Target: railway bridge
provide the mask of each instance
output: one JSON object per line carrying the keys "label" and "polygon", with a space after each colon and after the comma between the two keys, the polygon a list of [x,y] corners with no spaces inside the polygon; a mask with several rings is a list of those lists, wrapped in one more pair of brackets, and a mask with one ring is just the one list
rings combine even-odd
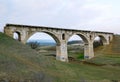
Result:
{"label": "railway bridge", "polygon": [[61,61],[68,62],[68,57],[67,44],[68,40],[71,36],[76,35],[80,36],[84,42],[84,58],[87,59],[93,58],[94,56],[93,44],[94,40],[97,36],[99,36],[103,43],[103,45],[109,45],[113,38],[113,33],[105,32],[92,31],[80,30],[72,29],[56,28],[52,27],[36,26],[25,25],[11,24],[6,24],[6,25],[4,29],[4,33],[9,36],[12,37],[13,37],[13,34],[16,33],[18,34],[18,40],[23,43],[25,44],[27,41],[34,33],[39,32],[43,32],[49,34],[56,42],[56,59]]}

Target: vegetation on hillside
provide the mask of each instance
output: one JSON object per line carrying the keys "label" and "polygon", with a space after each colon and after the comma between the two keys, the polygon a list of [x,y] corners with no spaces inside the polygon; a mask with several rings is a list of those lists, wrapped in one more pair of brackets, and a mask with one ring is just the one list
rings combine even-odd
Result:
{"label": "vegetation on hillside", "polygon": [[[28,45],[25,45],[7,36],[2,33],[0,33],[0,77],[0,81],[7,82],[52,82],[118,82],[116,81],[120,80],[120,46],[119,44],[120,40],[120,36],[116,36],[115,35],[114,40],[110,45],[106,46],[102,46],[95,49],[95,58],[94,58],[90,60],[80,60],[78,54],[79,54],[83,53],[83,49],[82,49],[78,46],[75,47],[75,46],[69,48],[69,57],[73,57],[76,58],[78,57],[77,61],[69,61],[68,63],[59,61],[56,60],[54,54],[55,56],[55,47],[41,47],[39,52],[37,52],[29,47]],[[81,49],[81,52],[78,50]]]}
{"label": "vegetation on hillside", "polygon": [[12,82],[15,81],[13,82],[18,82],[17,80],[23,81],[27,80],[31,79],[29,80],[34,80],[38,82],[41,81],[51,81],[51,79],[48,74],[45,74],[43,66],[45,65],[43,59],[44,61],[44,58],[38,54],[28,46],[24,45],[21,43],[7,36],[2,33],[0,33],[0,47],[1,45],[0,50],[0,79],[8,81],[6,80],[8,80]]}

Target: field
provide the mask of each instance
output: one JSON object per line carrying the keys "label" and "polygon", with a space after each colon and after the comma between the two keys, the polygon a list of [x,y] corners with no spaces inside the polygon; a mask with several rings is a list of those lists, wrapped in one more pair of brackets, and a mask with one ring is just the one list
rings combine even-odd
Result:
{"label": "field", "polygon": [[119,45],[120,40],[120,36],[118,35],[117,34],[114,38],[114,40],[110,45],[106,46],[101,46],[95,49],[95,56],[93,59],[89,60],[84,60],[83,57],[83,50],[81,47],[77,46],[69,46],[68,51],[69,49],[69,60],[71,60],[67,63],[65,62],[57,61],[55,58],[55,47],[48,46],[46,47],[41,47],[36,50],[32,50],[28,45],[25,45],[7,36],[2,33],[0,33],[0,81],[7,82],[31,82],[31,81],[34,82],[116,82],[120,81],[120,43]]}

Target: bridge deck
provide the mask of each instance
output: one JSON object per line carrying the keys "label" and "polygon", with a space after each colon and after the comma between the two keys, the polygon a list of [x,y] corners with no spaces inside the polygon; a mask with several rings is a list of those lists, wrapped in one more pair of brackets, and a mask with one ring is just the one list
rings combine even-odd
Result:
{"label": "bridge deck", "polygon": [[14,24],[6,24],[6,26],[10,26],[21,27],[25,27],[38,28],[42,28],[51,29],[60,30],[71,31],[75,31],[79,32],[77,31],[82,32],[88,32],[91,33],[89,32],[98,33],[111,34],[114,34],[110,32],[106,32],[94,31],[82,30],[76,29],[72,29],[60,28],[51,27],[43,26],[38,26],[26,25]]}

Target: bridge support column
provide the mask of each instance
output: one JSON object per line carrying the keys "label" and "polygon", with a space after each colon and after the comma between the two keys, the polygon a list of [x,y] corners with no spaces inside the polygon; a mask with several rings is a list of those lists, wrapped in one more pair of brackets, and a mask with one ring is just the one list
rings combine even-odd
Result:
{"label": "bridge support column", "polygon": [[25,37],[26,36],[21,36],[21,41],[19,42],[23,42],[21,43],[26,44],[27,40]]}
{"label": "bridge support column", "polygon": [[26,43],[26,33],[27,32],[23,31],[21,32],[20,33],[20,38],[19,39],[21,40],[18,40],[24,44]]}
{"label": "bridge support column", "polygon": [[106,45],[109,45],[109,41],[106,42],[102,44],[105,46]]}
{"label": "bridge support column", "polygon": [[84,58],[86,59],[90,59],[94,57],[93,44],[94,43],[88,43],[90,44],[85,44],[84,49]]}
{"label": "bridge support column", "polygon": [[62,41],[61,44],[56,46],[56,59],[61,61],[68,62],[68,58],[67,47],[67,43],[64,41]]}
{"label": "bridge support column", "polygon": [[103,42],[104,47],[106,45],[108,45],[110,44],[109,38],[108,39],[107,37],[105,42]]}

